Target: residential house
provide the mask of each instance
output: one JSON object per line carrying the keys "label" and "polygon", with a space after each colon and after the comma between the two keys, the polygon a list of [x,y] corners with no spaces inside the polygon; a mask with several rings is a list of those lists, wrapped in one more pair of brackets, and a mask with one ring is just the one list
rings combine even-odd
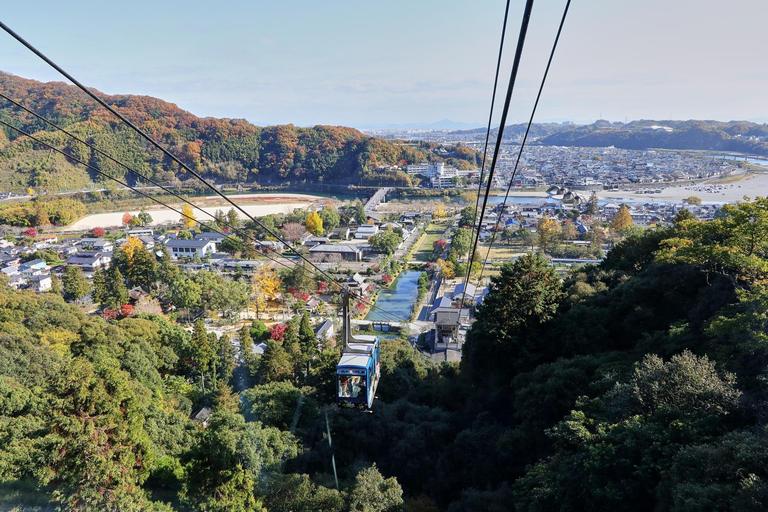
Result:
{"label": "residential house", "polygon": [[8,285],[16,290],[26,282],[22,275],[19,271],[18,267],[14,266],[10,266],[0,269],[0,274],[5,275],[8,279]]}
{"label": "residential house", "polygon": [[139,239],[143,244],[145,248],[145,249],[150,250],[154,249],[155,245],[155,241],[153,237],[149,235],[139,235]]}
{"label": "residential house", "polygon": [[355,235],[355,239],[362,239],[367,240],[372,236],[377,234],[379,230],[378,226],[374,224],[363,224],[358,227]]}
{"label": "residential house", "polygon": [[465,299],[473,299],[476,294],[476,286],[469,283],[462,283],[457,285],[452,295],[452,301],[461,301]]}
{"label": "residential house", "polygon": [[310,234],[308,236],[306,235],[301,238],[300,241],[304,246],[310,249],[313,247],[324,244],[328,244],[330,238],[326,237],[314,236]]}
{"label": "residential house", "polygon": [[355,273],[353,276],[349,277],[346,283],[347,288],[352,292],[359,296],[364,296],[368,290],[372,287],[372,283],[366,281],[365,277],[361,276],[359,273]]}
{"label": "residential house", "polygon": [[227,236],[220,233],[212,232],[205,232],[203,233],[198,233],[194,235],[194,240],[206,240],[211,241],[217,244],[221,243]]}
{"label": "residential house", "polygon": [[319,346],[329,343],[335,346],[335,327],[334,323],[332,319],[328,319],[320,325],[315,331]]}
{"label": "residential house", "polygon": [[261,240],[263,241],[258,241],[254,243],[255,247],[265,252],[268,251],[277,252],[281,252],[285,249],[285,245],[282,242],[276,241]]}
{"label": "residential house", "polygon": [[341,226],[334,229],[329,235],[329,239],[340,240],[349,240],[352,232],[349,226]]}
{"label": "residential house", "polygon": [[337,256],[346,261],[362,261],[363,251],[362,247],[349,244],[321,244],[310,249],[309,252],[311,256],[315,256],[319,259],[331,259],[336,256]]}
{"label": "residential house", "polygon": [[29,285],[32,289],[38,293],[41,293],[50,290],[52,286],[52,280],[50,275],[46,274],[42,274],[40,275],[36,275],[29,279]]}
{"label": "residential house", "polygon": [[43,270],[47,268],[47,265],[45,261],[40,259],[34,259],[21,264],[19,267],[19,271],[32,270]]}
{"label": "residential house", "polygon": [[210,417],[212,413],[212,409],[207,406],[202,408],[195,414],[191,418],[193,422],[202,425],[203,428],[207,427],[210,421]]}
{"label": "residential house", "polygon": [[110,253],[114,251],[114,244],[109,240],[98,238],[83,238],[75,244],[83,250],[93,252],[108,252]]}
{"label": "residential house", "polygon": [[108,268],[111,261],[111,255],[99,252],[81,252],[69,257],[66,261],[67,265],[71,265],[76,266],[86,271],[94,272],[100,269]]}
{"label": "residential house", "polygon": [[183,258],[191,258],[196,255],[202,258],[215,252],[215,242],[208,240],[203,240],[195,239],[189,240],[171,239],[166,241],[165,246],[171,253],[171,254],[174,259]]}

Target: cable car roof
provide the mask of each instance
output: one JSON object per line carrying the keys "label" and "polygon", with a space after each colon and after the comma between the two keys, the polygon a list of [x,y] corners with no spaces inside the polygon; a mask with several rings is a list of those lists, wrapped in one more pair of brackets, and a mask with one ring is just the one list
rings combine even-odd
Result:
{"label": "cable car roof", "polygon": [[350,367],[367,368],[371,357],[370,355],[355,353],[346,353],[342,355],[337,367]]}

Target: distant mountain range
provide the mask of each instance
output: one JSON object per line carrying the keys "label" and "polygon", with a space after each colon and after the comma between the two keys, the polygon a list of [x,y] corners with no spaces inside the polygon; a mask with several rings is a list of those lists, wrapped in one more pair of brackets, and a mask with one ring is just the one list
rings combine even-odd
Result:
{"label": "distant mountain range", "polygon": [[598,147],[614,146],[618,148],[643,150],[649,148],[738,152],[759,155],[768,155],[768,125],[744,121],[721,122],[717,121],[666,121],[642,120],[626,123],[613,123],[601,120],[589,125],[558,125],[546,125],[546,129],[552,132],[538,139],[541,144],[567,146]]}
{"label": "distant mountain range", "polygon": [[465,123],[453,121],[446,119],[430,123],[418,123],[396,124],[367,124],[356,127],[361,130],[460,130],[475,129],[483,123]]}

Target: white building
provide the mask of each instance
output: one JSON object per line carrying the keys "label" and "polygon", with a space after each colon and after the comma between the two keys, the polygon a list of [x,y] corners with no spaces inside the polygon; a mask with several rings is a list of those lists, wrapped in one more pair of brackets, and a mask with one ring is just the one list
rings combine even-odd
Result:
{"label": "white building", "polygon": [[52,280],[50,275],[44,274],[42,275],[38,275],[33,277],[29,280],[29,284],[31,288],[40,293],[50,290],[52,286]]}
{"label": "white building", "polygon": [[374,224],[365,224],[359,226],[355,234],[355,239],[368,239],[372,236],[377,234],[379,230],[378,226]]}
{"label": "white building", "polygon": [[184,258],[191,258],[197,255],[202,258],[209,254],[212,254],[216,251],[215,242],[208,240],[187,240],[171,239],[166,242],[165,247],[171,252],[173,259]]}

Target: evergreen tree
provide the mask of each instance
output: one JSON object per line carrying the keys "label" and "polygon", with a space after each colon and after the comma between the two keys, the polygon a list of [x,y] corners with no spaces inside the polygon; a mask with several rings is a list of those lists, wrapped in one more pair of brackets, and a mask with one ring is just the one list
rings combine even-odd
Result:
{"label": "evergreen tree", "polygon": [[118,267],[114,265],[105,270],[98,270],[94,275],[94,300],[100,304],[102,308],[117,309],[122,305],[128,302],[129,298],[128,291],[125,285],[123,276]]}
{"label": "evergreen tree", "polygon": [[340,218],[338,213],[335,208],[329,208],[327,207],[318,213],[322,221],[322,223],[325,233],[329,233],[339,226],[340,222]]}
{"label": "evergreen tree", "polygon": [[306,375],[309,375],[311,368],[311,361],[317,354],[317,338],[311,326],[308,312],[304,311],[299,324],[298,333],[298,341],[301,351],[302,357],[304,364]]}
{"label": "evergreen tree", "polygon": [[[63,290],[66,296],[70,300],[78,300],[86,296],[91,290],[91,285],[80,268],[73,265],[68,265],[63,274]],[[94,284],[96,281],[96,275],[94,275]],[[103,279],[103,274],[101,276]]]}
{"label": "evergreen tree", "polygon": [[491,278],[489,291],[477,313],[477,320],[468,333],[461,365],[475,378],[482,379],[498,376],[501,380],[506,380],[521,368],[532,367],[531,358],[535,358],[537,353],[546,352],[548,347],[538,345],[538,339],[530,330],[552,319],[563,296],[560,279],[553,268],[539,254],[528,254],[511,263],[502,266],[500,274]]}
{"label": "evergreen tree", "polygon": [[357,201],[355,205],[355,212],[354,217],[357,223],[361,225],[367,223],[368,218],[363,205],[361,201]]}
{"label": "evergreen tree", "polygon": [[589,199],[585,209],[585,214],[593,216],[597,214],[599,210],[599,204],[597,194],[593,191]]}
{"label": "evergreen tree", "polygon": [[51,285],[50,292],[59,295],[62,293],[63,288],[61,279],[55,274],[51,274]]}
{"label": "evergreen tree", "polygon": [[194,366],[200,373],[203,393],[205,393],[205,375],[211,367],[212,361],[214,357],[214,352],[204,325],[203,320],[197,320],[194,324],[192,337],[191,340],[192,358]]}
{"label": "evergreen tree", "polygon": [[275,340],[267,340],[264,352],[261,357],[259,363],[261,379],[264,383],[288,379],[293,375],[293,366],[289,355],[280,343]]}
{"label": "evergreen tree", "polygon": [[162,247],[162,255],[159,260],[156,269],[156,273],[157,279],[160,283],[169,284],[173,281],[180,272],[178,266],[173,262],[171,254],[166,247]]}

